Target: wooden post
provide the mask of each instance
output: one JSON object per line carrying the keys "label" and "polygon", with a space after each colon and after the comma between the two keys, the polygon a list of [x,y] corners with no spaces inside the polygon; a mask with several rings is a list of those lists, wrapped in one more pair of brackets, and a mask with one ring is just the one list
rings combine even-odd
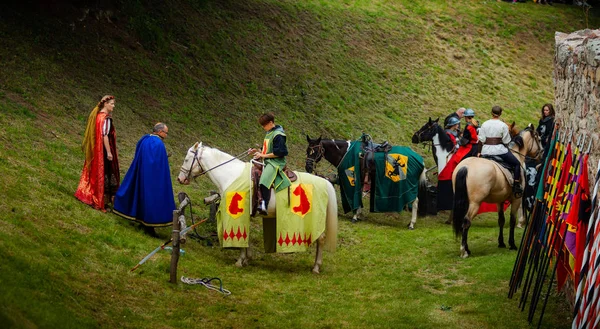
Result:
{"label": "wooden post", "polygon": [[172,253],[170,269],[170,282],[174,284],[178,283],[177,276],[177,269],[180,252],[180,233],[179,214],[179,210],[173,210],[173,220],[172,243]]}

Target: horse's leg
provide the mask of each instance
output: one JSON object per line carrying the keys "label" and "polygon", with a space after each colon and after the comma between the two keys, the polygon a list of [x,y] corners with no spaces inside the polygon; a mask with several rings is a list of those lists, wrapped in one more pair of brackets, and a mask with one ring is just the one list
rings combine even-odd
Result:
{"label": "horse's leg", "polygon": [[452,224],[453,216],[453,210],[450,210],[449,212],[449,216],[447,220],[443,223],[446,224]]}
{"label": "horse's leg", "polygon": [[[526,219],[524,215],[524,211],[519,211],[519,216],[518,223],[517,227],[522,228],[524,228],[526,224]],[[523,208],[521,207],[520,206],[519,210],[523,210]],[[522,206],[522,204],[520,205]],[[512,214],[512,211],[511,212]]]}
{"label": "horse's leg", "polygon": [[467,241],[468,235],[468,231],[471,225],[471,222],[466,216],[463,221],[462,229],[463,229],[462,233],[462,237],[461,248],[460,247],[461,253],[461,258],[465,258],[469,257],[470,253],[471,253],[468,247],[468,243]]}
{"label": "horse's leg", "polygon": [[[498,240],[498,247],[501,248],[505,248],[506,246],[504,242],[503,233],[503,229],[505,224],[504,207],[503,209],[504,204],[503,203],[499,203],[497,204],[498,210],[497,208],[498,216],[499,233]],[[511,215],[511,220],[512,218],[512,213]]]}
{"label": "horse's leg", "polygon": [[463,230],[462,234],[461,253],[461,258],[465,258],[469,257],[471,253],[468,247],[468,231],[471,225],[471,221],[476,215],[478,211],[480,204],[474,203],[470,203],[467,213],[463,220],[463,224],[462,226]]}
{"label": "horse's leg", "polygon": [[354,215],[351,221],[352,223],[356,223],[357,222],[361,219],[362,211],[362,207],[359,207],[354,213]]}
{"label": "horse's leg", "polygon": [[517,250],[517,248],[515,244],[515,240],[514,235],[516,220],[516,213],[521,209],[522,205],[522,198],[515,200],[513,200],[511,207],[510,221],[509,238],[509,249],[512,250]]}
{"label": "horse's leg", "polygon": [[247,249],[249,248],[240,248],[240,255],[235,265],[238,267],[240,267],[247,266],[248,264]]}
{"label": "horse's leg", "polygon": [[325,233],[323,233],[317,240],[316,249],[316,253],[314,266],[312,272],[316,274],[320,274],[320,267],[322,264],[322,260],[323,248],[325,241]]}
{"label": "horse's leg", "polygon": [[413,203],[412,206],[412,215],[411,220],[408,226],[409,231],[410,230],[413,230],[416,222],[418,209],[418,203],[419,201],[418,196]]}

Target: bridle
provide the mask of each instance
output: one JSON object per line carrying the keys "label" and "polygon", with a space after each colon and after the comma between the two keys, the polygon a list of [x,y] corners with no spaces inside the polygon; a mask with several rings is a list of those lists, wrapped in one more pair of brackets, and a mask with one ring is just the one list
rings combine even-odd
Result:
{"label": "bridle", "polygon": [[[424,133],[428,132],[433,129],[434,129],[440,124],[436,123],[438,122],[432,121],[432,124],[425,127],[427,129],[422,129],[415,133],[416,136],[417,134],[418,139],[418,143],[424,143],[428,141],[429,140],[422,140],[421,137]],[[433,144],[433,141],[432,142]]]}
{"label": "bridle", "polygon": [[[321,141],[319,144],[307,147],[310,150],[308,156],[307,154],[306,163],[312,163],[310,164],[318,163],[324,156],[324,148]],[[310,157],[310,156],[314,154],[316,154],[315,158]]]}
{"label": "bridle", "polygon": [[201,173],[197,175],[192,177],[192,171],[194,167],[194,164],[197,160],[199,168],[202,170],[199,159],[201,157],[204,150],[204,146],[200,147],[200,157],[198,157],[198,147],[195,151],[191,151],[194,155],[189,169],[184,168],[183,165],[179,168],[186,176],[186,180],[190,182],[190,178],[195,178],[205,173]]}
{"label": "bridle", "polygon": [[[308,147],[309,150],[306,159],[306,165],[309,165],[313,166],[312,171],[317,175],[316,165],[321,159],[325,158],[325,149],[322,139],[317,145],[313,145]],[[333,139],[330,140],[337,149],[338,151],[342,149],[337,145],[337,141]],[[350,142],[346,141],[349,148]],[[317,156],[311,157],[314,153]]]}
{"label": "bridle", "polygon": [[431,143],[431,149],[435,154],[435,146],[439,146],[443,147],[443,144],[439,143],[438,144],[434,143],[433,138],[430,140],[422,140],[421,137],[424,133],[429,132],[436,129],[440,125],[436,121],[432,121],[431,125],[429,125],[415,133],[414,135],[416,135],[418,139],[418,143],[425,144],[430,141]]}
{"label": "bridle", "polygon": [[[184,168],[183,165],[179,168],[186,176],[186,180],[190,182],[190,178],[194,178],[194,179],[207,173],[236,159],[240,159],[246,157],[249,152],[245,151],[236,156],[231,159],[217,165],[211,168],[204,170],[201,165],[200,162],[204,149],[203,145],[200,149],[200,154],[198,154],[198,149],[192,152],[194,155],[192,162],[189,169]],[[195,161],[196,163],[197,161],[201,171],[199,174],[192,176]]]}
{"label": "bridle", "polygon": [[[511,149],[510,151],[514,153],[516,153],[524,157],[525,160],[538,159],[538,158],[543,151],[543,150],[540,146],[540,142],[538,138],[537,133],[531,129],[532,128],[527,127],[520,132],[518,136],[519,136],[523,135],[521,134],[526,131],[530,133],[532,137],[532,141],[531,145],[525,154],[519,152]],[[533,148],[534,144],[538,144],[538,149],[536,153],[533,157],[526,155],[530,153]]]}
{"label": "bridle", "polygon": [[[324,156],[324,148],[321,141],[320,140],[319,144],[311,146],[308,147],[309,151],[306,158],[306,165],[311,165],[312,167],[312,171],[316,173],[316,165]],[[317,154],[314,158],[310,156],[314,154]]]}

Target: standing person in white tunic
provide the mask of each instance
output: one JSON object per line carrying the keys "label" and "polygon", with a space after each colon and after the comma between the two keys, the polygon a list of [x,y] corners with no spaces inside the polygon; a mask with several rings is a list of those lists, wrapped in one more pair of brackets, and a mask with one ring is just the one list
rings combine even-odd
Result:
{"label": "standing person in white tunic", "polygon": [[499,105],[492,108],[492,118],[483,123],[479,130],[478,137],[479,141],[483,144],[480,155],[492,155],[497,156],[514,168],[514,177],[513,192],[516,198],[522,196],[523,190],[520,180],[521,176],[521,165],[519,161],[512,153],[507,146],[511,139],[507,125],[499,119],[502,113],[502,109]]}

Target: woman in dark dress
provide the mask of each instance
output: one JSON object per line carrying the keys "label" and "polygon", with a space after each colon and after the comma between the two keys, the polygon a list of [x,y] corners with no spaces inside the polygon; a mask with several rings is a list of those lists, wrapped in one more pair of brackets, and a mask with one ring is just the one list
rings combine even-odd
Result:
{"label": "woman in dark dress", "polygon": [[542,117],[539,121],[537,132],[540,137],[542,146],[544,150],[544,159],[546,157],[553,132],[554,126],[554,120],[555,112],[552,104],[548,103],[542,107],[541,111]]}

